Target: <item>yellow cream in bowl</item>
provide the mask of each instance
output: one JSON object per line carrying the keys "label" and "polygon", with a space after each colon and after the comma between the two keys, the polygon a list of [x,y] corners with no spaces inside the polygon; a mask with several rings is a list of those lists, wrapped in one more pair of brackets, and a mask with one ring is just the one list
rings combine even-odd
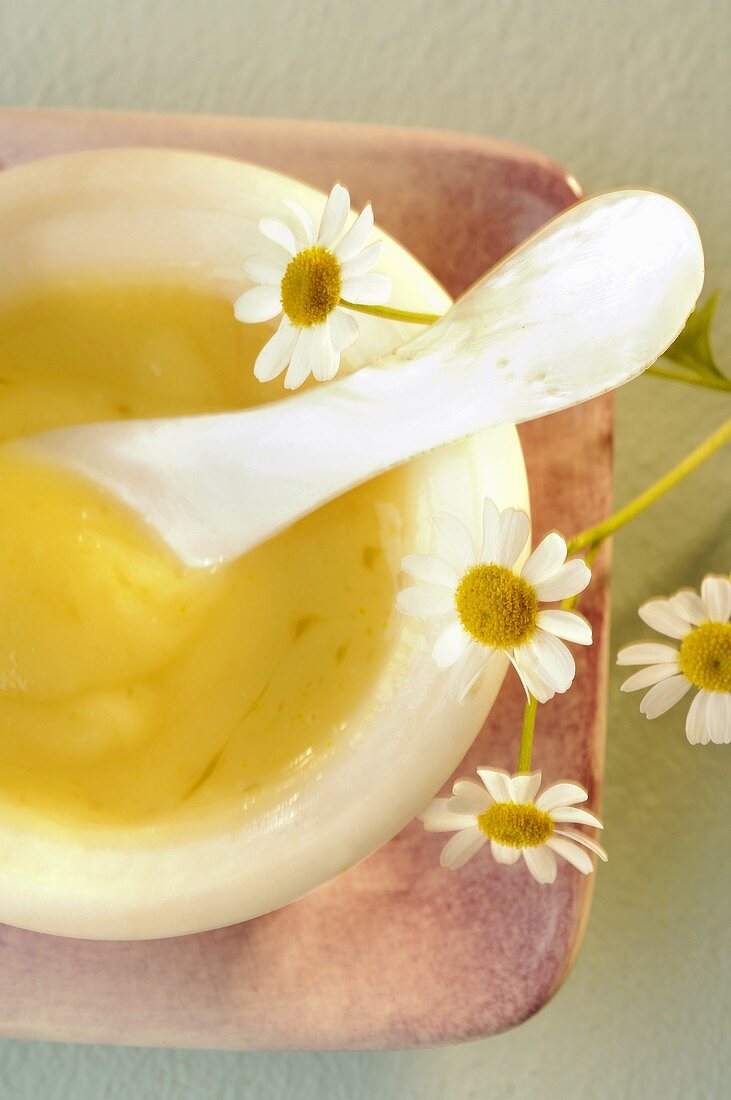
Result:
{"label": "yellow cream in bowl", "polygon": [[[186,570],[122,508],[85,483],[5,451],[0,460],[0,817],[19,813],[70,826],[113,827],[183,822],[246,808],[267,785],[294,780],[335,745],[361,707],[392,649],[393,602],[402,528],[411,524],[410,470],[394,471],[346,495],[231,565],[216,571]],[[253,358],[269,332],[236,323],[229,301],[201,289],[156,278],[84,276],[36,284],[0,305],[0,442],[69,423],[229,410],[284,396],[278,382],[262,386],[252,377]]]}

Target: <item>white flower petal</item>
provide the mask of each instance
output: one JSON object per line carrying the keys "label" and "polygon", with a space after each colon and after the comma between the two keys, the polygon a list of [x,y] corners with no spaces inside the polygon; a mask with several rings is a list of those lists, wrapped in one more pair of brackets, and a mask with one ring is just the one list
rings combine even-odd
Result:
{"label": "white flower petal", "polygon": [[298,337],[298,330],[291,325],[287,318],[282,318],[277,331],[260,351],[255,362],[254,371],[255,377],[261,382],[268,382],[280,375],[290,361],[291,355]]}
{"label": "white flower petal", "polygon": [[564,564],[567,554],[567,545],[564,539],[557,533],[553,532],[547,535],[533,551],[525,563],[521,574],[527,581],[535,586],[555,576]]}
{"label": "white flower petal", "polygon": [[447,800],[448,808],[453,812],[478,816],[485,812],[492,803],[492,799],[484,786],[473,780],[463,779],[456,781],[453,787],[453,797]]}
{"label": "white flower petal", "polygon": [[675,613],[692,624],[697,625],[708,620],[708,613],[703,602],[698,594],[693,589],[685,589],[679,591],[669,598],[668,602]]}
{"label": "white flower petal", "polygon": [[553,602],[565,599],[578,594],[586,588],[591,579],[591,571],[582,559],[576,558],[568,561],[551,577],[535,585],[538,597],[541,601]]}
{"label": "white flower petal", "polygon": [[280,314],[282,309],[279,287],[259,286],[248,290],[238,297],[234,303],[234,314],[237,320],[246,323],[257,323],[269,320]]}
{"label": "white flower petal", "polygon": [[334,349],[328,340],[327,344],[323,344],[321,351],[313,366],[313,376],[319,382],[328,382],[335,378],[338,373],[340,365],[340,355]]}
{"label": "white flower petal", "polygon": [[330,246],[341,233],[345,225],[350,209],[350,198],[347,189],[337,182],[331,191],[324,208],[317,236],[317,243],[326,247]]}
{"label": "white flower petal", "polygon": [[603,847],[597,842],[582,832],[569,828],[565,827],[556,829],[554,835],[566,837],[586,847],[600,858],[603,862],[607,862],[608,858],[607,854]]}
{"label": "white flower petal", "polygon": [[510,802],[510,777],[508,773],[501,769],[478,768],[477,773],[492,797],[497,802]]}
{"label": "white flower petal", "polygon": [[541,779],[541,771],[528,774],[516,774],[509,780],[511,800],[517,803],[532,803],[540,787]]}
{"label": "white flower petal", "polygon": [[351,279],[365,274],[372,270],[378,262],[382,249],[382,241],[377,241],[368,246],[350,259],[342,263],[341,268],[342,279]]}
{"label": "white flower petal", "polygon": [[442,866],[451,870],[456,870],[460,868],[480,850],[487,841],[487,837],[476,827],[462,829],[448,841],[441,853],[440,862]]}
{"label": "white flower petal", "polygon": [[353,225],[338,244],[334,247],[334,252],[338,260],[343,263],[352,258],[364,248],[371,234],[374,224],[374,217],[371,205],[366,204]]}
{"label": "white flower petal", "polygon": [[292,255],[278,243],[267,238],[262,238],[255,252],[249,255],[244,261],[242,265],[246,270],[250,262],[260,260],[265,261],[268,265],[275,264],[280,268],[283,275],[292,259]]}
{"label": "white flower petal", "polygon": [[335,350],[340,353],[348,349],[357,339],[359,335],[359,327],[357,321],[351,314],[340,308],[336,307],[328,318],[328,322],[332,343]]}
{"label": "white flower petal", "polygon": [[452,788],[454,798],[467,800],[472,808],[469,812],[477,814],[485,813],[492,800],[486,790],[483,783],[478,783],[476,779],[457,779]]}
{"label": "white flower petal", "polygon": [[322,382],[328,382],[334,379],[338,375],[340,364],[340,356],[338,352],[337,353],[330,342],[323,351],[323,358],[320,363],[319,367],[316,365],[313,372],[317,381]]}
{"label": "white flower petal", "polygon": [[312,372],[316,380],[320,382],[329,382],[337,375],[340,363],[340,354],[334,349],[330,336],[329,321],[317,326],[313,326],[313,333],[311,349],[312,361]]}
{"label": "white flower petal", "polygon": [[297,251],[297,246],[295,236],[291,228],[286,225],[282,222],[272,219],[262,219],[259,224],[260,232],[267,238],[280,246],[292,258]]}
{"label": "white flower petal", "polygon": [[731,616],[731,582],[728,577],[716,575],[707,575],[701,583],[701,597],[708,612],[708,616],[712,621],[727,622]]}
{"label": "white flower petal", "polygon": [[592,645],[592,628],[585,618],[577,613],[555,609],[541,610],[537,616],[536,623],[538,627],[547,632],[565,640],[584,645]]}
{"label": "white flower petal", "polygon": [[464,701],[473,686],[481,676],[490,660],[494,654],[494,650],[471,641],[469,646],[464,656],[454,668],[450,684],[450,689],[453,697],[460,703]]}
{"label": "white flower petal", "polygon": [[418,580],[449,588],[453,593],[460,579],[452,566],[441,558],[430,554],[408,554],[401,560],[401,568],[404,572]]}
{"label": "white flower petal", "polygon": [[671,646],[665,644],[650,642],[641,642],[622,647],[617,653],[617,665],[622,666],[629,666],[643,664],[661,664],[677,661],[679,654],[678,650]]}
{"label": "white flower petal", "polygon": [[603,828],[602,822],[592,813],[584,809],[573,806],[563,806],[551,811],[550,815],[553,820],[558,823],[570,823],[583,824],[598,828]]}
{"label": "white flower petal", "polygon": [[707,705],[711,694],[701,689],[692,701],[686,719],[686,736],[689,743],[705,745],[709,743],[710,737],[707,721]]}
{"label": "white flower petal", "polygon": [[476,562],[475,548],[471,536],[463,524],[455,517],[448,513],[441,513],[434,518],[434,525],[453,553],[450,559],[460,577]]}
{"label": "white flower petal", "polygon": [[539,703],[544,703],[553,698],[555,691],[545,683],[541,677],[537,659],[525,645],[518,650],[506,653],[520,678],[527,695],[533,695]]}
{"label": "white flower petal", "polygon": [[574,658],[564,643],[553,635],[537,629],[532,637],[526,644],[515,651],[517,660],[524,648],[535,658],[539,678],[550,688],[557,693],[564,693],[572,684],[576,670]]}
{"label": "white flower petal", "polygon": [[343,299],[354,304],[369,305],[382,305],[387,303],[391,295],[392,288],[390,279],[382,273],[371,273],[343,280],[341,291]]}
{"label": "white flower petal", "polygon": [[706,725],[711,742],[719,745],[731,743],[731,697],[728,693],[720,692],[710,692],[706,708]]}
{"label": "white flower petal", "polygon": [[476,811],[472,809],[469,801],[457,796],[453,796],[448,799],[448,809],[450,813],[459,815],[466,820],[468,820],[468,824],[463,825],[462,828],[474,826],[477,817],[482,811]]}
{"label": "white flower petal", "polygon": [[501,524],[500,513],[495,503],[486,497],[483,504],[482,543],[479,558],[480,562],[488,564],[497,562],[500,546],[500,538]]}
{"label": "white flower petal", "polygon": [[262,255],[256,255],[248,258],[243,265],[246,274],[255,281],[263,285],[279,287],[286,269],[284,264],[275,258]]}
{"label": "white flower petal", "polygon": [[567,838],[554,834],[547,842],[547,846],[584,874],[592,873],[594,867],[592,859],[586,850],[580,847]]}
{"label": "white flower petal", "polygon": [[547,787],[537,799],[535,803],[536,807],[548,813],[559,807],[564,807],[586,801],[588,797],[588,793],[584,787],[574,782],[558,782]]}
{"label": "white flower petal", "polygon": [[429,618],[442,615],[454,610],[454,603],[452,593],[444,587],[431,584],[416,584],[400,591],[396,598],[396,607],[400,612],[422,618]]}
{"label": "white flower petal", "polygon": [[316,335],[313,327],[299,329],[296,343],[291,358],[284,382],[285,388],[292,390],[299,388],[306,380],[312,371],[314,355],[314,343]]}
{"label": "white flower petal", "polygon": [[651,665],[631,675],[621,686],[620,691],[629,692],[644,689],[678,674],[679,668],[677,661]]}
{"label": "white flower petal", "polygon": [[692,625],[685,619],[680,617],[672,608],[666,599],[653,599],[643,604],[638,610],[639,617],[651,628],[672,638],[681,639],[690,631]]}
{"label": "white flower petal", "polygon": [[437,640],[432,651],[432,657],[439,668],[444,669],[449,668],[456,664],[464,654],[470,644],[471,639],[459,621],[455,621],[444,629]]}
{"label": "white flower petal", "polygon": [[300,249],[304,249],[313,245],[315,241],[315,229],[312,219],[308,213],[300,204],[293,200],[286,199],[282,202],[296,215],[296,223],[295,234],[298,239],[298,244]]}
{"label": "white flower petal", "polygon": [[507,507],[500,515],[500,543],[498,553],[497,563],[511,569],[516,563],[530,535],[530,521],[525,512]]}
{"label": "white flower petal", "polygon": [[494,858],[498,863],[506,865],[513,865],[520,857],[521,853],[521,849],[508,846],[502,845],[495,841],[491,841],[491,851]]}
{"label": "white flower petal", "polygon": [[530,873],[539,884],[550,884],[555,881],[557,868],[554,853],[544,844],[540,846],[521,849]]}
{"label": "white flower petal", "polygon": [[417,816],[426,831],[433,832],[455,831],[474,826],[474,815],[456,815],[447,809],[448,798],[436,798]]}
{"label": "white flower petal", "polygon": [[649,719],[653,719],[662,715],[683,697],[691,687],[690,683],[683,675],[676,675],[653,686],[644,697],[640,705],[640,711]]}

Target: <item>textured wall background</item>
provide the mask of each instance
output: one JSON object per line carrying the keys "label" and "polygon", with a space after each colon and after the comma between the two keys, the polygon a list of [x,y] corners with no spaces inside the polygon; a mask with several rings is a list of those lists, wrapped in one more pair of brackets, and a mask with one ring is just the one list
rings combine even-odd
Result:
{"label": "textured wall background", "polygon": [[[567,165],[590,191],[631,183],[657,187],[682,199],[699,220],[708,256],[708,286],[731,286],[731,207],[727,195],[731,166],[728,114],[731,8],[723,0],[389,0],[0,0],[0,102],[5,104],[172,110],[373,121],[477,131],[534,145]],[[600,871],[590,929],[573,977],[549,1007],[514,1033],[468,1046],[405,1054],[263,1055],[128,1050],[0,1043],[0,1097],[15,1100],[110,1100],[338,1098],[528,1100],[722,1098],[731,1094],[731,1050],[728,1039],[731,968],[731,867],[727,848],[731,749],[688,747],[678,713],[649,724],[637,714],[637,697],[620,697],[616,672],[610,712],[605,815],[611,862]],[[721,455],[615,541],[614,647],[643,634],[634,609],[643,598],[697,582],[707,570],[728,570],[731,560],[729,456]],[[728,415],[729,399],[647,378],[622,391],[618,401],[617,478],[620,501],[638,491]],[[731,297],[721,301],[716,343],[721,362],[731,365]]]}

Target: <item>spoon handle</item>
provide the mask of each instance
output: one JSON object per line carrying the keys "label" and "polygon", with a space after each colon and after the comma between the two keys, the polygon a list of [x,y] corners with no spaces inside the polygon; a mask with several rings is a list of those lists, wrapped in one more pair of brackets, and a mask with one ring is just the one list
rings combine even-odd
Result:
{"label": "spoon handle", "polygon": [[574,405],[624,383],[650,365],[678,335],[700,292],[703,276],[703,254],[694,222],[678,203],[652,192],[626,191],[587,200],[558,217],[470,289],[437,323],[372,366],[274,404],[237,413],[83,426],[35,436],[32,447],[98,482],[135,509],[188,564],[202,566],[233,559],[343,492],[419,454],[499,424],[524,421]]}

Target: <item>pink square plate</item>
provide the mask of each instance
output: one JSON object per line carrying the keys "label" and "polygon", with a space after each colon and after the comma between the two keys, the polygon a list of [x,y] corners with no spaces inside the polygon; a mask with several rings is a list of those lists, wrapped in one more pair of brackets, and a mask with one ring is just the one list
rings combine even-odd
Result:
{"label": "pink square plate", "polygon": [[[437,865],[441,839],[414,823],[369,859],[296,904],[236,927],[164,941],[113,943],[68,940],[0,927],[0,1033],[14,1037],[140,1045],[240,1049],[352,1049],[412,1047],[475,1038],[513,1027],[541,1007],[565,979],[579,946],[590,903],[592,882],[564,864],[553,888],[534,884],[522,864],[504,868],[484,856],[453,875]],[[42,111],[0,111],[0,160],[6,168],[29,160],[79,149],[135,145],[170,146],[210,151],[261,163],[328,190],[336,178],[348,183],[356,206],[373,199],[379,221],[428,267],[455,296],[524,237],[577,198],[578,186],[560,167],[533,151],[477,137],[424,131],[301,122]],[[611,504],[612,404],[604,398],[525,426],[521,431],[532,493],[535,539],[554,527],[570,535],[605,515]],[[537,728],[535,758],[547,781],[573,776],[589,788],[592,807],[598,806],[603,764],[608,625],[607,564],[603,554],[581,608],[593,624],[595,645],[576,654],[578,672],[574,690],[546,705]],[[487,722],[460,770],[468,773],[481,763],[513,768],[522,713],[521,689],[510,675]]]}

